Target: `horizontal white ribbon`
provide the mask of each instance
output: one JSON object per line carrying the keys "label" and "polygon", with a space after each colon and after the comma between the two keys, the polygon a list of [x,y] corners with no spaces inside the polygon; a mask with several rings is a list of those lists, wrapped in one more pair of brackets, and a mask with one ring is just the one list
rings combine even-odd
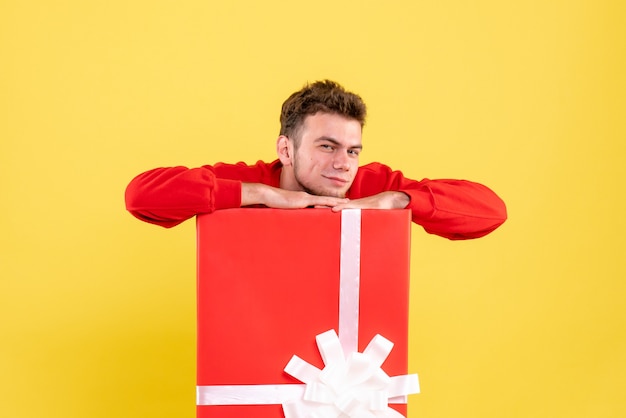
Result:
{"label": "horizontal white ribbon", "polygon": [[303,397],[306,387],[304,384],[270,384],[266,385],[223,385],[201,386],[197,386],[197,405],[234,405],[238,404],[255,405],[281,404],[295,399]]}
{"label": "horizontal white ribbon", "polygon": [[307,417],[315,418],[356,417],[403,417],[400,413],[388,407],[388,403],[405,404],[407,394],[420,393],[417,374],[388,377],[380,368],[394,344],[378,334],[361,354],[357,352],[358,338],[360,263],[361,212],[356,208],[341,211],[341,237],[339,323],[339,337],[332,329],[315,337],[326,368],[321,370],[296,356],[285,366],[285,371],[306,384],[234,385],[197,386],[197,405],[243,405],[282,404],[286,418]]}
{"label": "horizontal white ribbon", "polygon": [[[221,385],[197,386],[197,405],[264,405],[283,404],[303,397],[306,389],[306,384],[255,384],[253,385]],[[403,404],[407,401],[404,396],[398,396],[389,398],[389,404]],[[392,377],[392,384],[395,377]]]}

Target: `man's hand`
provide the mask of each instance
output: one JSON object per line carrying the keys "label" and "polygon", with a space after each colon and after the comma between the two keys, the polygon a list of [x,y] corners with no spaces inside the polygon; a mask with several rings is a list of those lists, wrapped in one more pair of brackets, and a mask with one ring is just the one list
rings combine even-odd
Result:
{"label": "man's hand", "polygon": [[264,184],[256,183],[242,183],[241,206],[246,206],[258,204],[264,205],[271,208],[280,208],[291,209],[311,207],[324,207],[333,208],[345,203],[349,203],[349,199],[326,196],[318,196],[307,193],[303,191],[293,191],[272,187]]}
{"label": "man's hand", "polygon": [[271,208],[286,208],[327,207],[336,212],[346,209],[403,209],[409,204],[410,198],[405,193],[397,191],[387,191],[369,197],[352,200],[328,196],[319,196],[310,194],[303,191],[293,191],[277,188],[262,184],[256,183],[242,183],[242,191],[241,206],[246,206],[258,204],[264,205]]}
{"label": "man's hand", "polygon": [[403,209],[409,204],[410,200],[409,196],[403,192],[395,191],[387,191],[369,197],[352,200],[332,207],[332,211],[340,211],[344,209]]}

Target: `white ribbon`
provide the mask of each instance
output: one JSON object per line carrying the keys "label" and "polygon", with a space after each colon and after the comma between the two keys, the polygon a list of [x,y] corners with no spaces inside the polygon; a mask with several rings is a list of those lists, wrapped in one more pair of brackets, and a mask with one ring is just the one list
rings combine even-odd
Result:
{"label": "white ribbon", "polygon": [[318,347],[325,365],[324,369],[320,370],[294,355],[284,370],[292,376],[306,384],[304,395],[288,402],[283,403],[283,410],[286,418],[324,418],[347,417],[353,418],[370,417],[394,417],[403,415],[388,407],[389,399],[419,392],[419,382],[416,374],[390,377],[380,368],[392,349],[394,343],[377,334],[362,353],[354,352],[345,357],[338,337],[334,330],[330,330],[316,337]]}
{"label": "white ribbon", "polygon": [[283,370],[305,384],[243,385],[223,385],[197,386],[197,405],[233,405],[282,404],[286,418],[359,418],[404,417],[400,413],[388,407],[388,403],[406,403],[406,395],[420,392],[417,374],[389,377],[380,367],[391,351],[393,343],[379,335],[375,336],[363,352],[358,352],[358,329],[359,307],[361,212],[357,209],[348,209],[341,212],[341,237],[339,323],[339,337],[333,329],[318,335],[316,339],[325,367],[321,370],[294,355]]}
{"label": "white ribbon", "polygon": [[361,236],[361,211],[357,209],[348,209],[341,212],[340,286],[339,297],[339,324],[338,329],[341,345],[345,353],[357,352],[358,348],[358,335],[359,313]]}

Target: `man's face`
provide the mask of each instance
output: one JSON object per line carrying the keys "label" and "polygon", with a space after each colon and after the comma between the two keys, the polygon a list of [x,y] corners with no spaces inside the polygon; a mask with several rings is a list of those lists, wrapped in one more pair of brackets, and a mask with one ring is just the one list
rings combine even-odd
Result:
{"label": "man's face", "polygon": [[356,120],[346,118],[341,115],[317,112],[317,114],[307,116],[300,130],[300,137],[292,160],[294,177],[301,189],[311,194],[338,197],[345,197],[346,193],[352,184],[358,168],[359,156],[362,148],[361,137],[362,132],[360,123]]}

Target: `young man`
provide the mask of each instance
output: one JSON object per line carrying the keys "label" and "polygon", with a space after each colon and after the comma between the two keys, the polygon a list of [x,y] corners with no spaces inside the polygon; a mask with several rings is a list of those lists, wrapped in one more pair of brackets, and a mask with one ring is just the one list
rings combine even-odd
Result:
{"label": "young man", "polygon": [[259,161],[255,165],[219,163],[191,169],[184,167],[157,168],[139,175],[131,181],[126,190],[126,207],[136,218],[166,227],[172,227],[196,215],[221,209],[248,206],[261,206],[279,208],[327,207],[334,211],[350,208],[373,209],[394,209],[409,208],[412,212],[412,220],[428,232],[452,239],[467,239],[481,237],[491,232],[506,220],[506,209],[504,203],[494,192],[482,185],[462,180],[412,180],[382,164],[374,163],[359,167],[359,154],[362,148],[361,135],[366,115],[366,106],[359,96],[346,90],[337,83],[327,80],[308,85],[290,96],[283,105],[280,119],[281,129],[276,145],[278,160],[271,163]]}

